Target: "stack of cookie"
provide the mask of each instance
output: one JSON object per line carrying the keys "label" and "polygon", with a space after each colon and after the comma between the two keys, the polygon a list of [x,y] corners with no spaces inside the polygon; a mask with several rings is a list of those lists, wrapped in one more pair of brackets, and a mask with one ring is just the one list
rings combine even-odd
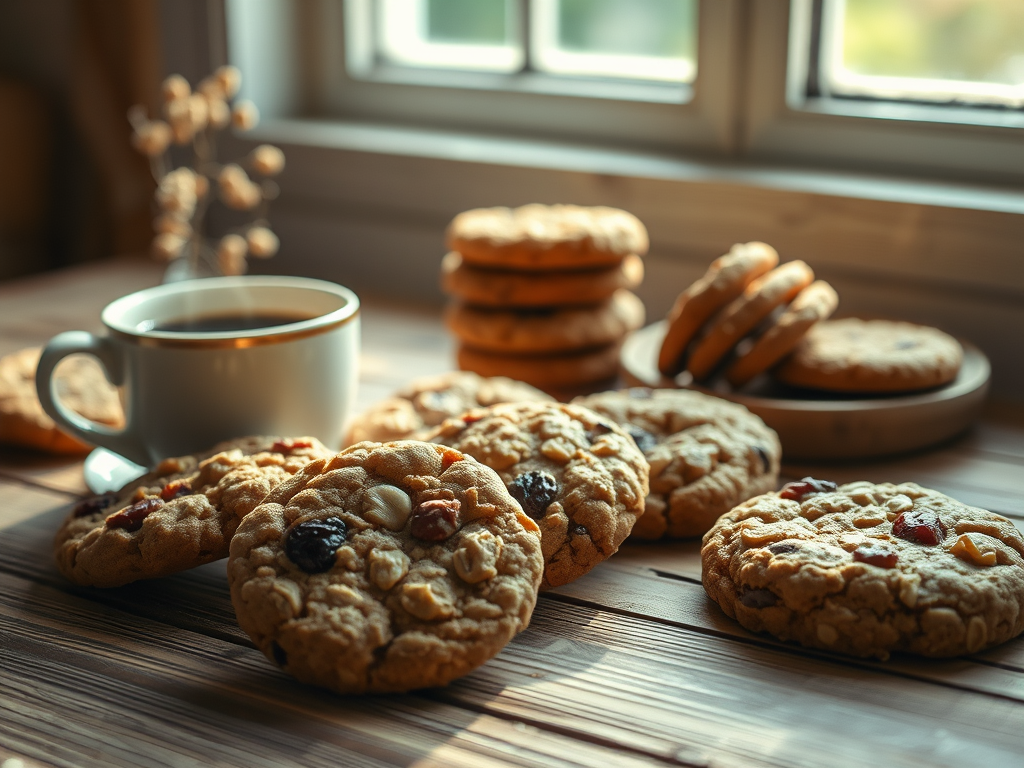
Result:
{"label": "stack of cookie", "polygon": [[555,394],[594,388],[618,375],[619,348],[626,335],[644,325],[644,304],[629,290],[640,284],[643,274],[642,255],[648,250],[648,235],[642,223],[631,214],[614,208],[532,204],[515,209],[498,208],[470,210],[455,217],[446,234],[450,250],[442,266],[443,289],[455,299],[447,314],[447,326],[458,339],[458,367],[486,376],[508,376]]}
{"label": "stack of cookie", "polygon": [[733,386],[740,387],[758,374],[770,368],[790,353],[812,326],[830,316],[838,304],[836,292],[827,282],[814,280],[814,273],[803,261],[794,261],[778,266],[779,256],[771,246],[758,242],[733,245],[729,253],[715,260],[705,275],[679,296],[668,318],[668,328],[659,353],[658,366],[664,376],[673,377],[685,368],[699,382],[721,370]]}

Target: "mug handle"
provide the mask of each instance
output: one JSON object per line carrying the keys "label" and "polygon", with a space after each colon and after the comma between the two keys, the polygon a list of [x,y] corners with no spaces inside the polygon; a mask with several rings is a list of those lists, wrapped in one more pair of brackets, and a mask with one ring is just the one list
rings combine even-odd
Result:
{"label": "mug handle", "polygon": [[124,384],[124,372],[123,359],[119,351],[109,338],[96,336],[84,331],[69,331],[58,335],[51,339],[42,352],[36,372],[36,387],[39,400],[44,410],[61,429],[85,442],[106,448],[142,466],[150,465],[150,458],[142,442],[132,431],[133,424],[128,420],[124,429],[119,431],[85,418],[65,407],[56,395],[53,372],[60,360],[71,354],[82,353],[94,356],[101,364],[109,381],[116,386]]}

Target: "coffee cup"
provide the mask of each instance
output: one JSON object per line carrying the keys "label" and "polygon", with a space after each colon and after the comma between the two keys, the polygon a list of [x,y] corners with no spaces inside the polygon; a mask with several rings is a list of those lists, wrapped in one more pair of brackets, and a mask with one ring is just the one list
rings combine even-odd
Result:
{"label": "coffee cup", "polygon": [[[64,431],[146,467],[164,458],[203,450],[222,440],[253,434],[316,437],[329,447],[339,449],[344,425],[355,399],[359,348],[359,300],[351,290],[329,282],[304,278],[249,276],[184,281],[143,290],[115,300],[102,310],[103,336],[74,330],[52,338],[41,355],[36,374],[37,391],[44,410]],[[121,431],[88,420],[61,404],[56,395],[52,371],[63,357],[79,352],[97,357],[111,382],[119,388],[127,421]]]}

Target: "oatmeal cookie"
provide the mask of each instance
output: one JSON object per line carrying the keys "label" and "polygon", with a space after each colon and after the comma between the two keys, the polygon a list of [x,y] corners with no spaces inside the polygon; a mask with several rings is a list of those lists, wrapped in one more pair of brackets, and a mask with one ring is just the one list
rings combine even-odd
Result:
{"label": "oatmeal cookie", "polygon": [[450,306],[446,317],[448,329],[465,345],[479,350],[503,353],[539,354],[578,350],[608,345],[622,340],[624,336],[642,326],[645,318],[644,305],[636,295],[624,289],[616,292],[611,299],[591,307],[557,308],[522,310],[482,309],[459,303]]}
{"label": "oatmeal cookie", "polygon": [[648,465],[628,433],[612,421],[579,406],[550,403],[515,403],[471,411],[440,426],[432,441],[463,451],[497,471],[528,516],[536,520],[541,530],[545,569],[541,589],[549,589],[573,581],[616,552],[641,513],[648,490]]}
{"label": "oatmeal cookie", "polygon": [[644,274],[643,259],[635,254],[628,254],[619,265],[582,271],[557,271],[535,272],[483,269],[467,264],[458,252],[449,252],[442,261],[442,286],[444,291],[467,303],[481,307],[504,308],[523,308],[594,305],[609,299],[618,289],[634,289],[641,284]]}
{"label": "oatmeal cookie", "polygon": [[552,397],[523,382],[501,376],[486,378],[468,371],[454,371],[448,373],[416,379],[398,391],[393,396],[378,403],[356,418],[350,427],[346,444],[367,441],[383,442],[407,439],[421,439],[435,426],[472,408],[508,402],[537,400],[550,401]]}
{"label": "oatmeal cookie", "polygon": [[945,495],[912,483],[892,484],[851,483],[837,488],[834,483],[806,478],[773,493],[751,499],[725,515],[704,537],[702,551],[703,583],[707,593],[746,628],[809,646],[864,657],[887,658],[892,651],[904,651],[931,657],[944,657],[976,652],[1007,640],[1024,631],[1024,540],[1013,522],[996,514],[962,504]]}
{"label": "oatmeal cookie", "polygon": [[[32,448],[56,454],[70,454],[88,452],[92,447],[62,432],[44,411],[36,393],[35,376],[41,349],[33,346],[0,358],[0,443]],[[57,369],[54,380],[59,398],[67,407],[88,419],[118,429],[123,426],[124,418],[117,390],[106,378],[99,364],[93,358],[82,355],[74,355],[61,362]]]}
{"label": "oatmeal cookie", "polygon": [[697,381],[707,378],[739,341],[749,334],[779,306],[790,303],[799,292],[814,280],[814,272],[802,261],[797,260],[781,265],[750,283],[741,296],[730,303],[713,318],[705,335],[697,341],[687,360],[687,368]]}
{"label": "oatmeal cookie", "polygon": [[789,354],[814,325],[828,318],[835,310],[838,304],[838,297],[834,289],[827,282],[818,280],[800,292],[793,301],[762,335],[756,339],[748,350],[738,356],[726,371],[726,378],[735,387],[741,386],[757,375],[769,369]]}
{"label": "oatmeal cookie", "polygon": [[713,261],[705,275],[679,295],[668,317],[668,328],[659,352],[658,367],[665,376],[674,377],[684,368],[686,348],[709,319],[718,311],[737,298],[750,283],[773,268],[778,262],[778,254],[771,246],[760,242],[733,245],[729,253]]}
{"label": "oatmeal cookie", "polygon": [[241,520],[281,481],[291,476],[311,460],[333,454],[314,438],[249,437],[222,443],[207,453],[162,460],[152,472],[131,482],[119,491],[89,499],[75,506],[55,538],[55,555],[58,567],[68,579],[83,586],[114,587],[142,579],[158,578],[228,556],[228,542]]}
{"label": "oatmeal cookie", "polygon": [[228,571],[232,599],[240,625],[269,659],[301,681],[348,693],[402,691],[445,684],[489,660],[529,623],[543,569],[537,524],[523,514],[495,472],[461,453],[443,446],[410,441],[356,444],[329,459],[315,461],[277,489],[241,523],[231,543]]}
{"label": "oatmeal cookie", "polygon": [[461,254],[465,262],[483,267],[537,271],[585,269],[616,266],[629,254],[646,254],[649,245],[647,230],[633,214],[615,208],[532,204],[513,209],[502,207],[470,210],[457,215],[447,229],[448,248]]}
{"label": "oatmeal cookie", "polygon": [[576,398],[573,402],[608,417],[623,427],[634,439],[650,464],[650,492],[646,499],[644,514],[639,518],[630,536],[635,539],[651,539],[699,536],[708,530],[720,516],[748,498],[773,490],[777,487],[781,448],[777,434],[741,405],[689,390],[632,388]]}
{"label": "oatmeal cookie", "polygon": [[775,372],[776,378],[791,385],[842,392],[906,392],[939,386],[955,379],[963,361],[963,349],[956,339],[934,328],[903,322],[847,318],[819,323],[809,330],[792,353]]}
{"label": "oatmeal cookie", "polygon": [[505,376],[518,379],[540,389],[555,393],[591,385],[597,382],[610,382],[618,374],[621,344],[615,343],[594,349],[550,355],[516,355],[487,352],[460,345],[457,350],[457,362],[461,369],[475,372],[483,376]]}

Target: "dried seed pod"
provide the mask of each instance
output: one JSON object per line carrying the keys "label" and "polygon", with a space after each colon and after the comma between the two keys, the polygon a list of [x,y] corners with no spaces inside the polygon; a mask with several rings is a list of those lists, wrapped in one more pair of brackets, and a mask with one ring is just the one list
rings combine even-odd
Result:
{"label": "dried seed pod", "polygon": [[152,243],[151,250],[154,257],[164,261],[170,261],[178,257],[181,253],[187,241],[187,239],[181,235],[169,232],[163,232],[156,235]]}
{"label": "dried seed pod", "polygon": [[245,238],[237,234],[228,234],[221,238],[217,247],[217,252],[218,258],[222,257],[232,259],[244,258],[247,251],[247,243]]}
{"label": "dried seed pod", "polygon": [[253,227],[248,230],[246,237],[249,253],[255,257],[262,258],[268,258],[273,256],[278,252],[280,243],[278,238],[275,233],[268,228],[264,227]]}
{"label": "dried seed pod", "polygon": [[193,134],[205,129],[209,121],[209,112],[208,103],[205,97],[201,94],[194,94],[188,98],[188,114],[190,126]]}
{"label": "dried seed pod", "polygon": [[236,67],[228,65],[219,67],[212,76],[220,83],[226,97],[230,98],[236,95],[241,83],[241,71]]}
{"label": "dried seed pod", "polygon": [[183,76],[176,74],[172,74],[165,79],[162,84],[162,91],[164,99],[168,102],[186,99],[191,93],[191,89],[188,82]]}
{"label": "dried seed pod", "polygon": [[196,87],[196,91],[202,94],[209,100],[217,99],[224,100],[226,93],[223,85],[216,76],[210,75],[200,81]]}
{"label": "dried seed pod", "polygon": [[275,176],[283,170],[285,163],[284,153],[279,148],[269,145],[260,145],[254,149],[251,155],[251,161],[253,169],[265,176]]}
{"label": "dried seed pod", "polygon": [[235,164],[231,164],[223,167],[218,177],[218,181],[221,198],[226,205],[237,210],[248,210],[258,205],[262,198],[262,192],[258,185],[252,182],[241,167]]}
{"label": "dried seed pod", "polygon": [[209,179],[205,176],[194,172],[195,188],[196,196],[200,199],[204,198],[208,193],[210,184]]}
{"label": "dried seed pod", "polygon": [[193,230],[189,222],[171,214],[164,213],[157,217],[154,222],[154,228],[157,233],[166,233],[175,234],[185,238],[191,236]]}
{"label": "dried seed pod", "polygon": [[164,107],[164,111],[172,130],[174,142],[179,145],[187,144],[194,136],[192,117],[190,110],[190,99],[186,98],[167,102]]}
{"label": "dried seed pod", "polygon": [[231,123],[231,109],[223,98],[207,96],[209,115],[209,125],[215,129],[221,130]]}
{"label": "dried seed pod", "polygon": [[155,195],[157,203],[164,211],[175,214],[180,218],[187,219],[191,217],[196,205],[196,177],[191,169],[183,167],[170,172],[160,180]]}
{"label": "dried seed pod", "polygon": [[171,142],[172,136],[171,127],[165,122],[158,120],[154,121],[148,121],[138,127],[133,134],[131,139],[133,147],[141,153],[150,157],[155,157],[164,153]]}
{"label": "dried seed pod", "polygon": [[256,106],[252,101],[244,100],[235,103],[232,110],[232,121],[235,126],[241,130],[249,130],[257,125],[259,120],[259,113]]}

